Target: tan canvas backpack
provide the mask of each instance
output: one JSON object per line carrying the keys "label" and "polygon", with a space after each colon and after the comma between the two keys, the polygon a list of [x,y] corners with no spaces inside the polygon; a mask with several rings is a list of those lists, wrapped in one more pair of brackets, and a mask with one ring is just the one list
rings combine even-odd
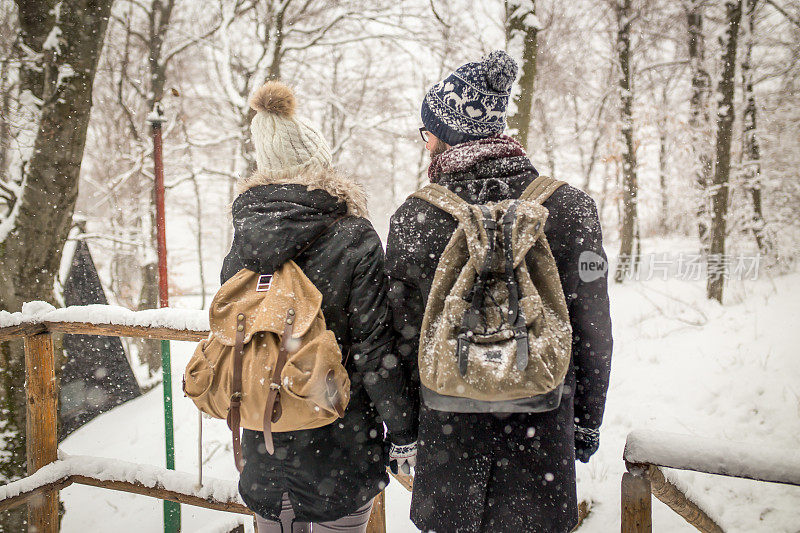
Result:
{"label": "tan canvas backpack", "polygon": [[552,410],[559,405],[565,376],[570,362],[572,338],[568,312],[557,268],[543,230],[548,213],[541,203],[564,183],[547,177],[537,177],[518,199],[483,205],[471,205],[447,188],[436,184],[429,185],[412,195],[445,211],[457,219],[458,226],[441,256],[435,273],[422,324],[419,348],[419,369],[423,400],[429,408],[453,412],[534,412]]}
{"label": "tan canvas backpack", "polygon": [[225,282],[215,296],[209,310],[211,335],[199,343],[185,370],[183,390],[201,411],[213,417],[226,419],[232,432],[236,466],[241,472],[242,464],[240,427],[264,432],[266,451],[274,453],[272,433],[315,428],[329,424],[343,416],[350,397],[350,383],[334,333],[327,328],[321,308],[322,294],[293,261],[289,261],[271,276],[260,275],[244,268]]}

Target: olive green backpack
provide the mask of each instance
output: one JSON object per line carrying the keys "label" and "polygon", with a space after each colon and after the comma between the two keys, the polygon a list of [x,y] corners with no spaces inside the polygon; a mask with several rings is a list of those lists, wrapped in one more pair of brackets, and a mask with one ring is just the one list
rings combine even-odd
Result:
{"label": "olive green backpack", "polygon": [[422,400],[432,409],[453,412],[540,412],[555,409],[560,403],[564,379],[570,363],[572,335],[568,312],[557,267],[543,230],[549,212],[541,205],[563,182],[546,177],[537,177],[518,198],[484,205],[472,205],[442,185],[430,184],[413,195],[452,215],[459,223],[440,258],[431,287],[422,324],[419,349],[419,367]]}

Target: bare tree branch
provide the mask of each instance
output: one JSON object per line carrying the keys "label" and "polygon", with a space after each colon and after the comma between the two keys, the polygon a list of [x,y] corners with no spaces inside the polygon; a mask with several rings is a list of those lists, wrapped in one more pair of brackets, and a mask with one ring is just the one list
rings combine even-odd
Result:
{"label": "bare tree branch", "polygon": [[800,21],[791,16],[786,10],[773,0],[763,0],[784,16],[788,20],[792,23],[800,28]]}

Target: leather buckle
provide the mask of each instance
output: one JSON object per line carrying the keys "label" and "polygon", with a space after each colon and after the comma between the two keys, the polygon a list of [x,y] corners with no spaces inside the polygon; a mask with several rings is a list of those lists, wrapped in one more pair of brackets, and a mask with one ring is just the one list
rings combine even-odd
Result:
{"label": "leather buckle", "polygon": [[457,340],[457,358],[458,370],[462,377],[466,376],[468,365],[468,359],[470,342],[468,336],[463,334],[459,334]]}

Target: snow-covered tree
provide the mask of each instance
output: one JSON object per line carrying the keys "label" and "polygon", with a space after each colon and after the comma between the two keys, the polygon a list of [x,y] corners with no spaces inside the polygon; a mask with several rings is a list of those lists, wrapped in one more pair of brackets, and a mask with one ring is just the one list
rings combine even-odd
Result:
{"label": "snow-covered tree", "polygon": [[[19,62],[7,79],[19,79],[19,106],[9,113],[19,124],[16,140],[19,144],[17,158],[9,162],[2,177],[4,195],[0,212],[0,309],[18,311],[23,302],[35,300],[55,301],[54,286],[64,245],[67,238],[78,193],[78,183],[92,104],[92,87],[109,17],[112,0],[96,0],[28,1],[18,0],[16,14],[19,30]],[[25,422],[24,359],[19,343],[5,343],[2,348],[2,377],[0,385],[4,427],[0,453],[0,476],[8,481],[25,473]],[[16,513],[7,517],[4,529],[11,531],[24,531],[20,515]]]}

